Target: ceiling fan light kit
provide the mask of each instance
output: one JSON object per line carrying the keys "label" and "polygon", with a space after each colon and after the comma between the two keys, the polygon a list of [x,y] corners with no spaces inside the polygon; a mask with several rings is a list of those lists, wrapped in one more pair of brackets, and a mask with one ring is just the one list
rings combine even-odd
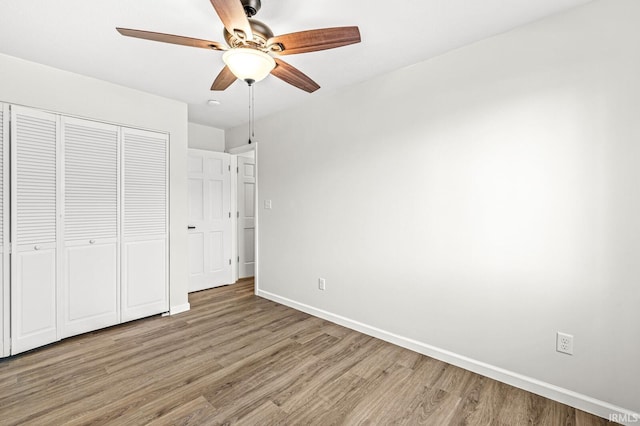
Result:
{"label": "ceiling fan light kit", "polygon": [[275,59],[268,54],[259,50],[250,48],[236,48],[225,51],[222,58],[224,62],[235,76],[239,79],[246,82],[251,85],[262,80],[267,77],[276,66]]}
{"label": "ceiling fan light kit", "polygon": [[261,8],[261,0],[209,0],[225,27],[224,36],[227,46],[218,42],[149,31],[117,28],[118,32],[125,36],[213,50],[226,51],[223,55],[225,66],[214,81],[211,90],[225,90],[237,79],[243,80],[250,85],[265,78],[270,74],[302,90],[311,93],[320,88],[318,84],[299,70],[278,58],[277,56],[326,50],[361,42],[358,26],[310,30],[276,36],[266,24],[252,18]]}

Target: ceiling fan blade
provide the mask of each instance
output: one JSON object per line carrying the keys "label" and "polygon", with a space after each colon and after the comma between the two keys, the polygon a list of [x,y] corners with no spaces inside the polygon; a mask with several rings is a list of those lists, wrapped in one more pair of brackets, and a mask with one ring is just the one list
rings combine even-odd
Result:
{"label": "ceiling fan blade", "polygon": [[122,28],[116,28],[119,33],[125,36],[150,40],[193,47],[217,50],[227,50],[226,46],[218,42],[198,39],[175,35],[154,32]]}
{"label": "ceiling fan blade", "polygon": [[232,83],[236,81],[236,77],[231,71],[228,66],[225,66],[216,78],[211,88],[212,91],[223,91],[227,89]]}
{"label": "ceiling fan blade", "polygon": [[361,40],[359,29],[356,25],[349,27],[340,27],[310,30],[293,33],[273,37],[266,42],[270,46],[276,46],[281,48],[282,51],[274,50],[277,54],[283,55],[303,53],[335,48],[351,44],[359,43]]}
{"label": "ceiling fan blade", "polygon": [[243,6],[240,0],[210,0],[227,31],[231,34],[238,35],[238,31],[244,34],[244,37],[248,40],[252,40],[253,36],[252,31]]}
{"label": "ceiling fan blade", "polygon": [[320,88],[320,86],[306,75],[291,65],[279,59],[275,58],[276,66],[271,72],[271,74],[292,85],[309,93],[312,93]]}

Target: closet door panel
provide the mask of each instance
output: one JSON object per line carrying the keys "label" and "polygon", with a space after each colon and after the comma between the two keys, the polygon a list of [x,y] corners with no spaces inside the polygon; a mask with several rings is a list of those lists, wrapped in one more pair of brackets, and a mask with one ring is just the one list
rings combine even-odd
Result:
{"label": "closet door panel", "polygon": [[114,284],[117,280],[117,243],[113,241],[104,243],[98,242],[91,244],[71,244],[65,247],[65,291],[67,298],[65,305],[64,324],[64,331],[62,338],[110,326],[119,323],[118,298],[117,288]]}
{"label": "closet door panel", "polygon": [[59,134],[58,118],[54,115],[24,108],[11,106],[11,217],[12,248],[11,307],[11,353],[15,354],[58,340],[56,300],[57,294],[56,264],[57,260],[57,179],[58,173],[57,154]]}
{"label": "closet door panel", "polygon": [[64,227],[65,241],[86,241],[99,238],[116,238],[118,234],[119,184],[118,156],[119,134],[118,127],[102,123],[63,117],[64,183]]}
{"label": "closet door panel", "polygon": [[64,277],[60,302],[63,313],[61,330],[62,338],[120,323],[119,306],[118,246],[119,186],[118,152],[119,140],[119,127],[102,123],[62,117],[64,228]]}
{"label": "closet door panel", "polygon": [[133,129],[122,128],[122,174],[123,178],[122,187],[123,194],[122,225],[123,256],[122,265],[122,321],[131,320],[168,311],[167,229],[168,221],[167,153],[168,145],[168,137],[164,134]]}
{"label": "closet door panel", "polygon": [[37,250],[20,250],[16,256],[16,266],[13,279],[15,284],[12,290],[12,349],[10,353],[15,354],[57,341],[56,315],[56,285],[55,274],[56,252],[55,247],[41,248]]}
{"label": "closet door panel", "polygon": [[122,321],[128,321],[162,312],[168,311],[166,289],[166,272],[165,254],[167,249],[164,239],[146,240],[130,241],[124,244],[123,253],[123,304]]}

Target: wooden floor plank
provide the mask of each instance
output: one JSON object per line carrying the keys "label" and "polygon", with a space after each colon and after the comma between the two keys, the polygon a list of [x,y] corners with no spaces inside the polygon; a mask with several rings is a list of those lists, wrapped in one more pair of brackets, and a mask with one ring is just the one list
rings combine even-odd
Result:
{"label": "wooden floor plank", "polygon": [[271,401],[267,400],[261,405],[249,413],[245,416],[238,419],[234,424],[245,426],[274,425],[287,425],[287,414]]}
{"label": "wooden floor plank", "polygon": [[501,408],[498,417],[500,420],[500,426],[506,426],[524,424],[528,424],[528,419],[526,407],[527,396],[527,392],[523,390],[515,388],[512,388],[506,393],[504,402]]}
{"label": "wooden floor plank", "polygon": [[0,360],[0,425],[6,425],[278,425],[404,424],[409,425],[555,425],[599,426],[613,423],[586,413],[326,321],[255,296],[251,279],[237,284],[190,294],[191,311],[170,317],[153,317],[74,337],[21,355]]}
{"label": "wooden floor plank", "polygon": [[211,424],[215,416],[217,411],[204,397],[201,396],[180,406],[155,420],[148,423],[148,426],[161,426],[170,425],[174,426],[196,424]]}

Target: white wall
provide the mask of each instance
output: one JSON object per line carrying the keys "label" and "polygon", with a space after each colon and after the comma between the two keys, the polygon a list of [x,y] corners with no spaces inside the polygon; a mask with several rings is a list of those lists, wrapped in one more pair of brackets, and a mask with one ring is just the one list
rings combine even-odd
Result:
{"label": "white wall", "polygon": [[170,133],[170,303],[172,310],[188,308],[187,289],[188,265],[187,260],[187,202],[186,193],[187,111],[186,104],[109,83],[0,54],[0,101],[120,124]]}
{"label": "white wall", "polygon": [[220,152],[224,152],[225,148],[225,135],[224,130],[199,124],[190,122],[188,124],[188,147],[190,148],[201,149]]}
{"label": "white wall", "polygon": [[[640,412],[640,142],[640,25],[640,3],[636,0],[602,0],[381,77],[336,94],[320,94],[306,104],[259,121],[256,125],[259,154],[260,207],[266,198],[273,200],[273,210],[260,209],[259,272],[261,294],[379,334],[451,361],[549,395],[606,416],[612,405]],[[575,335],[575,353],[571,357],[555,352],[556,330]],[[246,128],[227,131],[227,148],[241,144]],[[317,290],[317,278],[326,277],[326,292]]]}

